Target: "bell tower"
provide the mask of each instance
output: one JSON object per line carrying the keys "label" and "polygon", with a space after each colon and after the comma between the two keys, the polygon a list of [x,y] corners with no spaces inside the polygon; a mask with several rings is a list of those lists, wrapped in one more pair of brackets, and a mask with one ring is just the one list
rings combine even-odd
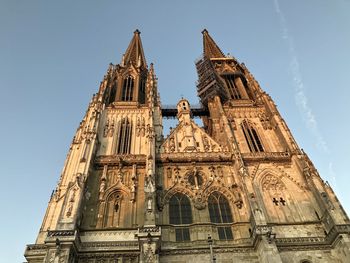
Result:
{"label": "bell tower", "polygon": [[140,36],[140,31],[136,30],[132,39],[125,53],[122,57],[121,63],[117,66],[114,78],[111,83],[106,94],[108,98],[108,104],[114,103],[116,106],[144,104],[146,103],[146,81],[148,72],[146,60],[144,54]]}
{"label": "bell tower", "polygon": [[[155,150],[161,138],[162,131],[160,105],[153,65],[147,66],[141,41],[140,33],[137,29],[119,65],[110,64],[100,86],[98,93],[93,95],[87,111],[75,134],[57,187],[52,195],[35,245],[28,246],[25,255],[29,262],[91,262],[90,259],[104,258],[108,262],[145,262],[145,258],[157,259],[160,231],[156,225],[155,186]],[[99,248],[103,242],[103,253]]]}
{"label": "bell tower", "polygon": [[248,86],[247,80],[244,74],[244,70],[240,64],[236,59],[230,56],[225,56],[209,34],[205,28],[202,32],[203,36],[203,54],[202,58],[198,60],[196,64],[199,80],[197,87],[198,93],[201,101],[205,106],[209,98],[215,96],[219,96],[223,103],[229,100],[234,100],[238,103],[254,99],[252,90]]}
{"label": "bell tower", "polygon": [[[197,91],[203,106],[209,110],[209,114],[202,117],[205,129],[212,137],[218,143],[233,154],[232,166],[238,175],[235,179],[235,183],[231,186],[231,192],[241,188],[243,204],[240,213],[248,218],[250,226],[248,230],[250,238],[257,238],[261,241],[256,253],[260,262],[318,262],[314,253],[307,257],[301,253],[296,254],[283,252],[298,249],[302,246],[294,237],[303,236],[307,246],[313,246],[307,229],[314,229],[312,236],[322,236],[321,240],[329,240],[332,230],[344,225],[349,229],[349,219],[340,204],[330,186],[324,182],[304,151],[300,149],[288,127],[270,96],[263,90],[243,63],[239,63],[233,56],[225,56],[209,34],[207,30],[203,30],[203,54],[196,64],[198,75]],[[291,233],[286,233],[287,225],[297,227],[298,231]],[[337,256],[331,256],[325,261],[332,262],[337,262]],[[345,235],[347,249],[349,256],[349,236]],[[285,243],[296,241],[294,248]],[[335,246],[332,253],[337,253],[341,248]],[[330,243],[326,241],[321,244],[325,248]],[[337,235],[342,237],[342,230]]]}

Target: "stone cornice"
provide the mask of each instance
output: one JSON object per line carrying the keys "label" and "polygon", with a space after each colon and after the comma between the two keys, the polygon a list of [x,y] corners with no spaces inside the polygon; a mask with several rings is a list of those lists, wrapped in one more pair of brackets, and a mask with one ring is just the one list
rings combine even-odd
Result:
{"label": "stone cornice", "polygon": [[233,153],[227,152],[187,152],[182,152],[180,153],[165,153],[159,154],[155,157],[157,157],[157,161],[164,163],[181,163],[202,162],[228,162],[232,163],[234,159]]}
{"label": "stone cornice", "polygon": [[288,152],[251,152],[247,153],[242,153],[242,157],[245,162],[250,162],[248,163],[257,162],[261,163],[264,162],[288,162],[288,164],[291,160],[291,154]]}
{"label": "stone cornice", "polygon": [[102,166],[107,164],[110,165],[118,165],[121,163],[124,165],[129,165],[136,164],[145,165],[146,163],[146,155],[99,155],[101,156],[97,156],[95,160],[95,164],[98,166]]}

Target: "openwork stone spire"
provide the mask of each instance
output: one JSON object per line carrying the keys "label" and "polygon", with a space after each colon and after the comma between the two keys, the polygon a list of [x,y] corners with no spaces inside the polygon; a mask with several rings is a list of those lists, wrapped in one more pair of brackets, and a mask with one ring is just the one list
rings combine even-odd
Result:
{"label": "openwork stone spire", "polygon": [[144,53],[140,36],[140,32],[137,28],[134,32],[134,35],[127,49],[125,54],[124,54],[122,63],[123,65],[127,65],[130,63],[138,67],[146,67],[147,65]]}
{"label": "openwork stone spire", "polygon": [[205,28],[202,32],[203,36],[203,53],[206,57],[211,58],[224,58],[225,56],[223,53],[212,38],[206,29]]}

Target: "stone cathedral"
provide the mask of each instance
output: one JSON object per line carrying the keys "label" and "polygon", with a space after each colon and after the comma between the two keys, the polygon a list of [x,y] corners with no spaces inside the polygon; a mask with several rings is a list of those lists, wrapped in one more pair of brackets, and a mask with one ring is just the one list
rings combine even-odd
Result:
{"label": "stone cathedral", "polygon": [[[105,263],[168,262],[173,263],[208,262],[287,263],[350,262],[350,221],[331,187],[323,181],[309,158],[297,144],[270,96],[262,89],[244,64],[237,61],[234,57],[224,54],[207,31],[203,31],[203,54],[195,63],[198,74],[197,91],[201,106],[192,107],[186,99],[182,99],[173,107],[162,107],[153,64],[147,65],[139,32],[137,29],[119,65],[110,64],[97,92],[93,97],[72,141],[58,184],[51,197],[35,243],[26,247],[25,256],[28,263]],[[163,118],[178,118],[177,126],[171,129],[168,136],[163,135]],[[192,118],[201,118],[203,126],[197,125]]]}

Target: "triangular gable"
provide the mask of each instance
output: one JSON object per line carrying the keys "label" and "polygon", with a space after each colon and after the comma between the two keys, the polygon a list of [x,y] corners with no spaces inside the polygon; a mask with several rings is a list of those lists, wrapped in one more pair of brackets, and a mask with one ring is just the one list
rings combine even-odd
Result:
{"label": "triangular gable", "polygon": [[[222,147],[215,141],[201,128],[195,123],[191,119],[190,123],[185,124],[181,122],[171,131],[169,135],[166,139],[161,146],[161,153],[170,153],[193,152],[222,152]],[[189,140],[189,133],[191,137]],[[193,142],[191,141],[193,137]]]}

